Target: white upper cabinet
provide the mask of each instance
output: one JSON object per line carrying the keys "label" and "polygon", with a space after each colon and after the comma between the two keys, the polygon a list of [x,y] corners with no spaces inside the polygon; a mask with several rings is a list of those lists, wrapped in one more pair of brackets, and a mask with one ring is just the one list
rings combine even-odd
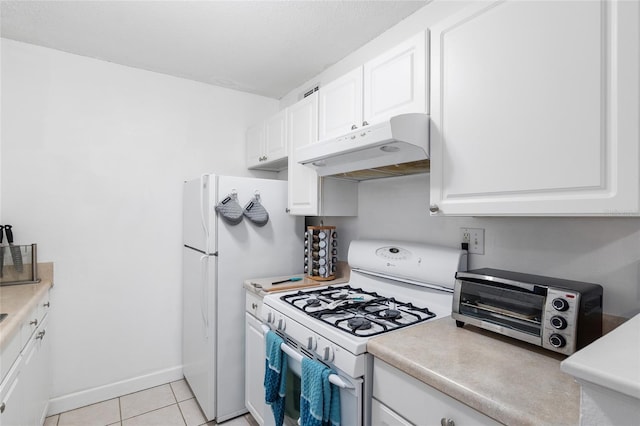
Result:
{"label": "white upper cabinet", "polygon": [[318,110],[319,96],[316,92],[288,108],[287,127],[287,136],[290,143],[290,150],[288,158],[288,207],[289,213],[294,215],[315,216],[321,215],[332,216],[357,216],[357,182],[344,180],[320,178],[313,169],[297,163],[295,153],[297,148],[318,142]]}
{"label": "white upper cabinet", "polygon": [[427,112],[427,85],[426,40],[429,32],[421,32],[380,56],[364,65],[364,120],[371,124],[382,121],[395,115],[413,112]]}
{"label": "white upper cabinet", "polygon": [[277,171],[284,170],[287,166],[288,143],[287,145],[286,124],[287,114],[286,109],[260,123],[247,129],[246,142],[247,166],[250,169]]}
{"label": "white upper cabinet", "polygon": [[288,160],[288,208],[290,213],[296,215],[314,216],[318,214],[319,179],[315,171],[309,167],[297,163],[295,153],[296,149],[316,142],[318,137],[318,93],[316,92],[288,108],[288,137],[291,142]]}
{"label": "white upper cabinet", "polygon": [[319,140],[322,140],[334,137],[339,136],[352,130],[353,126],[360,127],[363,121],[363,111],[362,107],[363,97],[363,72],[362,67],[359,67],[344,75],[321,88],[319,92],[319,105],[320,111],[319,120],[320,124],[319,131]]}
{"label": "white upper cabinet", "polygon": [[639,107],[638,2],[570,1],[506,1],[477,3],[431,29],[431,214],[474,215],[553,215],[560,216],[637,215],[639,211]]}
{"label": "white upper cabinet", "polygon": [[427,109],[426,41],[427,33],[421,32],[374,59],[320,88],[319,111],[319,141],[339,136],[364,125],[377,123],[397,114],[413,112],[426,113]]}

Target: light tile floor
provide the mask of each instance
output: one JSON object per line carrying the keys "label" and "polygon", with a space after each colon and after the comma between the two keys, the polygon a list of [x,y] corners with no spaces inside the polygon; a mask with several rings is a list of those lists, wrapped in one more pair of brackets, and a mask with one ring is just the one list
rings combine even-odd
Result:
{"label": "light tile floor", "polygon": [[[185,380],[181,380],[145,390],[47,417],[43,426],[189,426],[212,425],[216,422],[207,422],[188,385]],[[226,426],[258,426],[250,413],[222,423]]]}

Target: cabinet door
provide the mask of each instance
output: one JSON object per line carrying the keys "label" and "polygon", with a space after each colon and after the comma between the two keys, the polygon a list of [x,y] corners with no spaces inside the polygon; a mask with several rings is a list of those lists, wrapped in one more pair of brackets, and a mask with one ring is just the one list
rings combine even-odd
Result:
{"label": "cabinet door", "polygon": [[342,135],[350,131],[354,125],[358,128],[362,126],[363,118],[363,97],[362,93],[363,83],[363,70],[361,66],[331,82],[319,90],[319,140],[322,140]]}
{"label": "cabinet door", "polygon": [[264,336],[259,321],[249,313],[246,313],[245,334],[245,405],[259,425],[264,425],[264,416],[270,412],[265,402],[264,386],[265,358]]}
{"label": "cabinet door", "polygon": [[572,1],[536,2],[507,1],[475,4],[431,30],[431,210],[441,214],[482,215],[636,215],[639,211],[638,52],[638,2]]}
{"label": "cabinet door", "polygon": [[426,33],[422,32],[409,39],[364,65],[364,120],[371,124],[382,121],[396,115],[406,113],[426,113],[427,88],[426,61]]}
{"label": "cabinet door", "polygon": [[290,214],[308,216],[318,216],[319,184],[319,178],[314,170],[297,162],[296,149],[313,143],[317,142],[318,130],[318,91],[288,108],[288,137],[290,146],[288,162],[288,206]]}
{"label": "cabinet door", "polygon": [[247,129],[246,138],[246,157],[247,167],[250,168],[260,165],[263,161],[264,128],[264,124],[262,122]]}
{"label": "cabinet door", "polygon": [[271,162],[282,159],[287,157],[287,128],[286,124],[287,118],[286,109],[265,121],[264,132],[264,162]]}

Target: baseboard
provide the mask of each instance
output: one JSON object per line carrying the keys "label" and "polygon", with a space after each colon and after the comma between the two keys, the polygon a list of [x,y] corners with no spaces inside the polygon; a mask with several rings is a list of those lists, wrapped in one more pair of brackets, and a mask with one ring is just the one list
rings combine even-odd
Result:
{"label": "baseboard", "polygon": [[115,398],[124,395],[179,380],[183,378],[182,366],[177,366],[145,375],[97,387],[53,398],[49,402],[49,406],[47,416],[49,416],[99,402]]}

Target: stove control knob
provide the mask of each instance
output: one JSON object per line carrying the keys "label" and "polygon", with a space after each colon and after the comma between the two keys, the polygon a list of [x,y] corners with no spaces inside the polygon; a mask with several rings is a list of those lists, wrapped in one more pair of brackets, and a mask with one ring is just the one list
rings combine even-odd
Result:
{"label": "stove control knob", "polygon": [[279,318],[278,321],[277,329],[283,331],[284,331],[286,327],[286,323],[284,319],[285,318]]}
{"label": "stove control knob", "polygon": [[566,345],[566,341],[564,337],[558,334],[552,334],[549,338],[549,342],[553,347],[557,348],[561,348],[565,346]]}
{"label": "stove control knob", "polygon": [[271,324],[274,323],[275,318],[272,312],[267,312],[266,321]]}
{"label": "stove control knob", "polygon": [[317,341],[315,337],[311,336],[310,335],[307,339],[307,341],[306,348],[309,350],[315,350],[317,346]]}
{"label": "stove control knob", "polygon": [[565,318],[556,315],[556,316],[551,317],[550,322],[553,327],[560,330],[565,329],[567,326],[567,322]]}
{"label": "stove control knob", "polygon": [[329,362],[333,361],[334,357],[334,353],[333,349],[329,346],[325,346],[323,349],[322,354],[322,360],[328,362]]}

